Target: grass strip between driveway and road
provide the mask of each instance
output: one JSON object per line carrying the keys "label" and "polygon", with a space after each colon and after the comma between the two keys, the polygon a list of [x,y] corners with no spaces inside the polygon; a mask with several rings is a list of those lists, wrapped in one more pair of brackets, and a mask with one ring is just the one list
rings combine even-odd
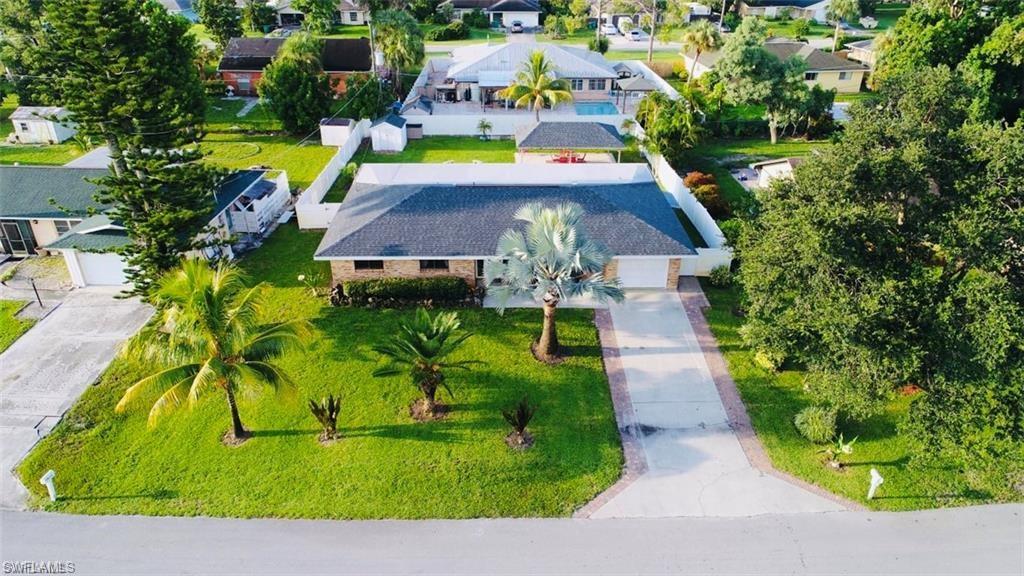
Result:
{"label": "grass strip between driveway and road", "polygon": [[[541,310],[509,310],[504,317],[489,309],[459,310],[465,328],[474,334],[457,356],[483,362],[468,372],[452,372],[448,378],[455,398],[440,397],[455,408],[445,420],[420,425],[408,417],[408,406],[419,394],[405,376],[374,378],[371,373],[379,361],[371,346],[391,336],[411,310],[372,310],[330,307],[296,279],[299,274],[327,278],[327,265],[310,260],[322,236],[287,225],[278,229],[265,245],[240,263],[253,278],[270,284],[266,319],[310,318],[316,337],[301,350],[288,353],[280,362],[297,384],[297,398],[281,400],[269,393],[240,401],[241,416],[256,436],[238,448],[225,447],[220,439],[230,424],[225,400],[214,392],[191,410],[184,408],[147,431],[145,402],[126,415],[112,411],[125,387],[146,373],[145,368],[123,357],[115,360],[97,385],[90,388],[49,437],[45,437],[19,468],[22,478],[34,495],[32,502],[48,510],[71,513],[316,518],[441,518],[567,516],[615,482],[621,473],[623,459],[592,310],[559,310],[559,337],[572,353],[565,363],[552,367],[534,361],[528,344],[540,333]],[[502,440],[509,430],[499,412],[526,394],[539,407],[531,428],[537,444],[524,454],[511,451]],[[317,443],[318,428],[305,403],[331,393],[341,398],[340,441],[328,447]],[[57,470],[60,499],[51,505],[36,478],[49,469]]]}
{"label": "grass strip between driveway and road", "polygon": [[35,321],[30,319],[21,319],[14,316],[25,306],[24,302],[9,300],[0,300],[0,353],[8,348],[23,334],[35,324]]}

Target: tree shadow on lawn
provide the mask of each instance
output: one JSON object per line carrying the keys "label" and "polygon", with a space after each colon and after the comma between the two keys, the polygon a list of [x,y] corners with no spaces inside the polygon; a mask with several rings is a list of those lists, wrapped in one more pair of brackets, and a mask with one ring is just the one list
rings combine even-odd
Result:
{"label": "tree shadow on lawn", "polygon": [[297,436],[314,435],[320,433],[321,429],[276,429],[272,430],[249,430],[250,433],[253,438],[268,437],[282,437]]}
{"label": "tree shadow on lawn", "polygon": [[475,422],[463,422],[438,420],[431,422],[411,422],[407,424],[382,424],[348,427],[339,427],[339,432],[342,438],[373,437],[400,440],[410,440],[426,442],[441,442],[453,444],[466,444],[468,440],[464,431],[473,429],[478,427]]}
{"label": "tree shadow on lawn", "polygon": [[73,495],[59,495],[58,502],[65,501],[88,501],[111,500],[127,500],[138,499],[165,500],[177,498],[179,495],[178,491],[163,489],[135,494],[110,495],[75,496]]}

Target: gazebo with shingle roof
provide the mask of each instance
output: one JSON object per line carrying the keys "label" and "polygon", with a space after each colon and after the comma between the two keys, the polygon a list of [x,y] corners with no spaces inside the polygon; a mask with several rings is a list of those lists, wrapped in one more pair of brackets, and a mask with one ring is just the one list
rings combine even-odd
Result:
{"label": "gazebo with shingle roof", "polygon": [[621,159],[621,151],[627,148],[624,140],[615,127],[609,124],[594,122],[546,122],[542,121],[523,126],[516,130],[515,137],[516,147],[519,152],[540,151],[560,151],[567,152],[584,150],[616,151]]}

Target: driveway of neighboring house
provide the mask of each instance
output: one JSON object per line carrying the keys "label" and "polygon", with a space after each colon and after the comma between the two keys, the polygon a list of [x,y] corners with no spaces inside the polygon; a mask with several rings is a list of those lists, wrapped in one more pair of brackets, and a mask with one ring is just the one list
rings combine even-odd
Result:
{"label": "driveway of neighboring house", "polygon": [[0,355],[0,495],[0,508],[18,508],[24,504],[25,490],[11,474],[13,468],[42,436],[47,434],[87,387],[101,375],[123,342],[142,327],[152,314],[152,309],[136,299],[118,299],[116,288],[87,288],[73,291],[49,314]]}
{"label": "driveway of neighboring house", "polygon": [[744,516],[775,513],[819,512],[843,510],[845,506],[763,471],[752,465],[732,426],[696,335],[678,294],[673,291],[630,291],[624,304],[609,306],[621,370],[625,377],[628,398],[616,400],[627,404],[627,458],[631,434],[639,441],[639,476],[612,491],[610,498],[599,498],[589,516],[599,518],[702,516]]}

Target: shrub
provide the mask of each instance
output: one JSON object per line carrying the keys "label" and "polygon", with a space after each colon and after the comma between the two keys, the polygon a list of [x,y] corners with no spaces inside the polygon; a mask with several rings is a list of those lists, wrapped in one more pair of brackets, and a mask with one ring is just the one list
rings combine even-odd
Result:
{"label": "shrub", "polygon": [[784,361],[785,357],[783,353],[779,351],[767,350],[760,350],[755,353],[753,360],[755,364],[762,368],[773,372],[777,371]]}
{"label": "shrub", "polygon": [[698,186],[707,185],[716,185],[716,180],[714,175],[700,172],[698,171],[694,171],[686,174],[683,180],[684,185],[688,188],[692,189]]}
{"label": "shrub", "polygon": [[533,443],[533,438],[527,430],[528,425],[535,415],[536,410],[536,406],[531,404],[525,396],[510,408],[502,410],[502,416],[514,430],[506,437],[506,443],[511,447],[518,449],[525,449],[530,447]]}
{"label": "shrub", "polygon": [[212,97],[222,97],[226,94],[227,88],[227,84],[223,80],[215,79],[204,80],[204,90],[206,95]]}
{"label": "shrub", "polygon": [[794,423],[800,434],[809,441],[816,444],[823,444],[831,441],[836,436],[836,412],[833,408],[821,406],[811,406],[803,409],[795,416]]}
{"label": "shrub", "polygon": [[716,184],[702,184],[690,189],[696,199],[706,208],[711,216],[716,219],[723,219],[731,216],[731,212],[729,208],[721,197],[720,192],[720,187]]}
{"label": "shrub", "polygon": [[469,27],[481,29],[486,29],[490,27],[490,22],[488,18],[480,8],[476,8],[462,17],[462,21]]}
{"label": "shrub", "polygon": [[607,52],[609,48],[609,39],[605,36],[601,36],[600,39],[596,38],[591,38],[588,44],[589,50],[603,54]]}
{"label": "shrub", "polygon": [[725,288],[731,285],[733,280],[733,276],[728,266],[722,265],[712,269],[709,276],[709,280],[712,286],[721,288]]}
{"label": "shrub", "polygon": [[735,218],[731,218],[718,223],[719,227],[725,238],[728,245],[733,247],[737,246],[742,228],[742,224],[740,220]]}
{"label": "shrub", "polygon": [[309,408],[312,414],[321,425],[322,431],[319,438],[321,442],[327,442],[337,438],[337,421],[341,406],[340,399],[336,399],[332,394],[325,398],[321,399],[319,403],[311,398],[309,401]]}
{"label": "shrub", "polygon": [[430,302],[450,305],[464,302],[473,294],[464,279],[450,276],[440,276],[425,278],[386,278],[366,280],[355,280],[344,282],[332,296],[332,303],[338,305],[346,303],[359,306],[369,304],[385,306],[403,306]]}
{"label": "shrub", "polygon": [[688,79],[689,73],[687,69],[685,61],[678,60],[672,62],[672,66],[673,74],[682,81],[686,81]]}
{"label": "shrub", "polygon": [[430,30],[425,36],[425,39],[431,41],[441,41],[460,40],[469,38],[469,29],[463,21],[456,20],[442,27]]}
{"label": "shrub", "polygon": [[663,78],[670,78],[675,75],[673,63],[667,62],[663,62],[654,61],[656,62],[647,63],[648,67],[660,77]]}

